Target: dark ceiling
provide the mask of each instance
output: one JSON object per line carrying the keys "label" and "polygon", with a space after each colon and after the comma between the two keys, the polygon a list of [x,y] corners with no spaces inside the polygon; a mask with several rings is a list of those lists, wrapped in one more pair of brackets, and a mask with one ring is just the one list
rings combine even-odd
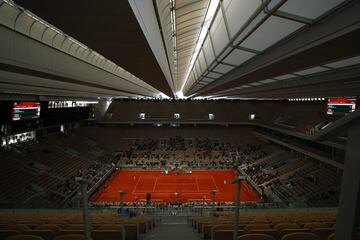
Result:
{"label": "dark ceiling", "polygon": [[86,45],[131,73],[159,90],[169,96],[174,96],[153,54],[130,6],[127,0],[109,0],[105,1],[93,0],[82,1],[78,0],[73,1],[67,0],[58,1],[38,0],[33,0],[29,1],[23,0],[15,0],[18,4],[34,13],[48,22]]}

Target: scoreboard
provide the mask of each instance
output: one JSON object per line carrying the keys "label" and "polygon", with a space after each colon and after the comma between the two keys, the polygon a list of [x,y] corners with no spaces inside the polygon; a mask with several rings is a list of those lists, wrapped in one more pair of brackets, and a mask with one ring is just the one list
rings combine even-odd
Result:
{"label": "scoreboard", "polygon": [[40,112],[41,106],[39,102],[14,102],[13,105],[12,116],[12,120],[15,121],[22,120],[26,120],[35,119],[40,117]]}
{"label": "scoreboard", "polygon": [[345,114],[353,112],[356,110],[356,99],[354,98],[330,98],[328,99],[327,108],[327,114],[331,115],[336,114]]}

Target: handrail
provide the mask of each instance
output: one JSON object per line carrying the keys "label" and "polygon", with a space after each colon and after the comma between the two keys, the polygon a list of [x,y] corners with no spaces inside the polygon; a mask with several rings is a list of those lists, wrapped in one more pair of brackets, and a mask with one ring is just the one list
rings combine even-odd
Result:
{"label": "handrail", "polygon": [[116,167],[113,163],[111,169],[106,172],[103,177],[94,184],[87,193],[89,196],[99,187],[100,187],[103,182],[106,181],[107,178],[115,171]]}
{"label": "handrail", "polygon": [[[264,204],[264,208],[246,208],[241,210],[244,211],[252,212],[261,211],[265,211],[269,212],[274,211],[286,211],[290,212],[295,211],[320,211],[331,210],[335,211],[339,208],[337,207],[316,207],[314,208],[310,207],[294,208],[289,208],[287,205],[286,208],[281,208],[277,207],[275,208],[271,208],[266,204]],[[81,208],[75,209],[17,209],[9,208],[11,209],[2,208],[4,209],[0,209],[0,214],[3,213],[14,213],[12,214],[21,213],[32,213],[36,214],[47,213],[77,213],[81,212]],[[118,207],[108,208],[110,207],[103,208],[97,207],[99,208],[89,208],[89,211],[98,212],[102,212],[111,214],[113,212],[117,211]],[[219,206],[224,208],[228,206],[226,206]],[[232,206],[231,206],[227,208],[234,207]],[[243,202],[242,205],[244,205]],[[208,207],[211,208],[211,206]],[[260,204],[259,207],[261,206]]]}
{"label": "handrail", "polygon": [[342,118],[334,122],[327,127],[317,132],[313,135],[311,136],[309,140],[314,141],[323,141],[333,137],[333,135],[347,127],[355,121],[359,119],[360,115],[360,110],[359,108],[354,112],[350,114],[349,114]]}
{"label": "handrail", "polygon": [[330,158],[322,154],[315,151],[310,150],[303,147],[298,146],[290,142],[286,142],[282,140],[272,136],[269,136],[265,134],[257,132],[255,132],[255,134],[273,142],[291,149],[308,156],[312,158],[333,166],[337,168],[343,169],[344,168],[344,164],[343,163]]}

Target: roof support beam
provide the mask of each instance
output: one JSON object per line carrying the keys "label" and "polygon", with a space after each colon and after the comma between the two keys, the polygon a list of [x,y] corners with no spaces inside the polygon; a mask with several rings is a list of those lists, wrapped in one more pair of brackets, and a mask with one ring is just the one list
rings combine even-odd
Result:
{"label": "roof support beam", "polygon": [[295,15],[280,11],[281,10],[279,10],[272,14],[275,16],[290,20],[295,21],[300,23],[309,24],[313,24],[313,21],[310,19]]}
{"label": "roof support beam", "polygon": [[348,130],[348,142],[344,170],[342,179],[340,200],[338,212],[337,216],[336,235],[336,239],[342,239],[347,240],[356,239],[357,231],[359,225],[360,217],[360,177],[359,173],[360,169],[360,152],[358,149],[360,138],[360,121],[351,125]]}
{"label": "roof support beam", "polygon": [[[360,84],[360,80],[355,80],[360,77],[360,66],[358,67],[340,71],[333,70],[329,72],[315,75],[307,77],[303,77],[295,79],[289,80],[279,81],[272,83],[268,84],[264,84],[260,86],[229,91],[219,92],[215,94],[222,96],[227,95],[250,96],[264,96],[269,95],[281,97],[287,94],[289,98],[292,97],[291,93],[294,92],[298,95],[304,94],[301,89],[311,90],[315,92],[321,92],[325,94],[327,87],[335,86],[339,91],[344,88],[353,87],[357,89],[355,86]],[[316,87],[321,85],[321,88]],[[354,90],[354,95],[356,93]]]}
{"label": "roof support beam", "polygon": [[201,90],[195,95],[211,95],[216,92],[241,85],[257,81],[274,77],[306,68],[339,58],[360,53],[360,45],[354,44],[360,37],[360,15],[357,13],[360,12],[360,1],[353,1],[342,9],[335,15],[330,16],[326,19],[318,24],[304,30],[291,38],[276,45],[255,58],[247,64],[233,70],[213,83]]}

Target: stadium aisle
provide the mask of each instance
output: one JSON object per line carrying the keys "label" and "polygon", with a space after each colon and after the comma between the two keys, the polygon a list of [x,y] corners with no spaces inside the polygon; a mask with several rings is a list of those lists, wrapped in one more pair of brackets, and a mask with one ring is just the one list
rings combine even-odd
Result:
{"label": "stadium aisle", "polygon": [[144,236],[143,240],[170,240],[168,239],[175,240],[184,240],[182,239],[191,240],[197,240],[201,239],[199,236],[188,224],[175,221],[176,222],[166,222],[159,225],[153,231],[148,234]]}

